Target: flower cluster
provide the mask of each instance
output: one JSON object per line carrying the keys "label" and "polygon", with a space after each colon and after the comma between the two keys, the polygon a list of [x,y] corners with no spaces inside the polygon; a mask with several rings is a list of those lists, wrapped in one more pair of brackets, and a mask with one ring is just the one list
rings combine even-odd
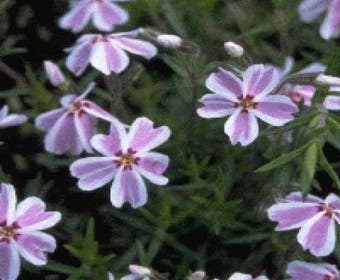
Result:
{"label": "flower cluster", "polygon": [[[128,126],[115,117],[111,110],[102,108],[87,97],[96,84],[92,81],[81,95],[72,87],[58,65],[47,59],[43,64],[48,78],[52,85],[59,88],[65,95],[60,98],[61,107],[37,115],[34,126],[46,132],[44,143],[45,151],[59,155],[67,153],[77,156],[83,152],[101,154],[77,159],[69,166],[70,174],[77,179],[78,188],[84,191],[91,191],[111,183],[110,200],[114,207],[121,208],[127,202],[135,209],[145,205],[149,196],[144,179],[160,186],[168,184],[168,178],[164,175],[169,165],[170,159],[167,155],[152,151],[169,139],[171,132],[168,126],[154,127],[154,122],[146,117],[138,117]],[[294,64],[293,58],[288,58],[283,69],[273,65],[263,64],[232,65],[229,69],[221,67],[207,77],[205,84],[210,91],[199,100],[203,105],[196,110],[199,116],[206,119],[228,117],[224,125],[224,131],[232,145],[248,146],[259,136],[259,119],[269,125],[280,128],[293,120],[299,112],[300,100],[307,107],[312,107],[317,90],[316,83],[317,77],[329,86],[331,92],[340,92],[339,79],[329,79],[324,74],[327,67],[319,63],[314,63],[291,75]],[[159,52],[152,43],[136,38],[144,32],[141,28],[132,31],[112,33],[114,28],[127,22],[129,14],[112,0],[80,0],[73,3],[70,10],[59,20],[59,26],[75,33],[80,32],[92,21],[93,26],[103,33],[88,33],[80,36],[73,47],[67,49],[66,68],[76,76],[81,76],[89,65],[107,76],[119,74],[126,70],[130,62],[129,53],[151,59]],[[56,251],[56,241],[54,237],[41,231],[52,227],[61,220],[60,212],[47,212],[45,203],[37,197],[30,197],[17,204],[15,190],[12,185],[1,183],[0,188],[0,280],[17,280],[20,270],[20,256],[32,264],[40,266],[47,263],[47,254]],[[297,240],[303,249],[318,257],[328,256],[333,252],[336,244],[336,230],[340,222],[340,198],[331,192],[325,199],[309,194],[304,197],[301,192],[292,192],[267,210],[269,219],[277,223],[276,231],[299,229]],[[321,12],[328,12],[320,31],[323,39],[340,36],[340,0],[304,0],[299,7],[300,17],[307,22],[312,22]],[[310,279],[314,280],[340,280],[340,274],[336,266],[328,264],[314,264],[295,261],[288,263],[287,274],[294,280]],[[180,50],[187,42],[176,35],[153,33],[153,40],[164,47]],[[28,119],[25,115],[9,114],[6,104],[0,111],[0,128],[22,124]],[[139,279],[148,280],[153,278],[156,272],[148,268],[132,265],[128,269],[132,272],[121,280]],[[231,58],[240,59],[245,56],[245,48],[233,42],[227,42],[223,45]],[[340,110],[340,95],[328,95],[322,104],[326,110]],[[236,272],[228,280],[268,280],[267,276],[257,276]],[[104,121],[110,127],[106,134],[98,132],[97,119]],[[203,279],[207,276],[202,270],[191,274],[191,279]],[[107,272],[106,278],[114,280],[113,273]]]}

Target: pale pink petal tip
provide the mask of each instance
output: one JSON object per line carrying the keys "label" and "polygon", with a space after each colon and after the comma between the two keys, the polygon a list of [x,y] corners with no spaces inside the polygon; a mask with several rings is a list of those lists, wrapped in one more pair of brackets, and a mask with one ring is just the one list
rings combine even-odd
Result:
{"label": "pale pink petal tip", "polygon": [[65,83],[65,78],[63,74],[58,65],[57,65],[51,61],[46,60],[45,62],[44,60],[44,68],[47,76],[52,85],[56,87]]}
{"label": "pale pink petal tip", "polygon": [[27,121],[27,116],[23,114],[8,114],[8,106],[6,105],[4,105],[0,111],[0,128],[4,128],[8,127],[21,125],[23,123]]}
{"label": "pale pink petal tip", "polygon": [[287,269],[286,274],[289,275],[291,280],[300,280],[309,279],[314,280],[335,279],[339,279],[336,277],[340,277],[340,274],[336,266],[325,263],[317,264],[300,261],[294,261],[289,263]]}
{"label": "pale pink petal tip", "polygon": [[332,95],[330,95],[325,98],[323,105],[327,110],[340,110],[340,96]]}

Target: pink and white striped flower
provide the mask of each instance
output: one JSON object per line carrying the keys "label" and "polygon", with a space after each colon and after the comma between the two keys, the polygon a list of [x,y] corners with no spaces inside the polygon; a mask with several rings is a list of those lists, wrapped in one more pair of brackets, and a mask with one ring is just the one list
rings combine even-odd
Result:
{"label": "pink and white striped flower", "polygon": [[125,51],[150,59],[157,54],[157,50],[155,46],[149,42],[133,38],[138,35],[139,31],[130,31],[132,32],[115,33],[107,35],[89,34],[81,36],[77,41],[75,46],[69,49],[70,53],[66,61],[66,65],[69,70],[77,76],[81,75],[89,64],[106,75],[113,73],[119,73],[125,70],[129,64],[130,59]]}
{"label": "pink and white striped flower", "polygon": [[70,29],[75,33],[81,31],[88,23],[92,18],[93,25],[99,30],[108,32],[113,30],[117,25],[121,25],[127,22],[129,17],[127,12],[123,9],[113,2],[117,2],[117,0],[82,0],[76,2],[71,6],[71,10],[62,17],[59,22],[59,26],[64,29]]}
{"label": "pink and white striped flower", "polygon": [[126,202],[130,203],[134,209],[143,206],[147,200],[147,193],[144,181],[141,176],[143,176],[156,185],[164,185],[168,183],[168,179],[162,175],[168,167],[169,159],[166,155],[150,151],[165,142],[170,137],[170,131],[168,127],[164,126],[157,128],[153,128],[153,122],[145,117],[135,119],[128,132],[123,126],[117,123],[113,123],[109,135],[95,135],[91,140],[92,147],[105,156],[100,157],[89,157],[77,160],[70,167],[71,174],[79,179],[78,186],[81,190],[90,191],[98,188],[108,183],[114,178],[111,188],[111,201],[114,207],[121,207]]}
{"label": "pink and white striped flower", "polygon": [[51,253],[55,251],[56,247],[56,241],[54,237],[41,231],[42,230],[52,227],[61,220],[61,214],[58,212],[45,212],[45,203],[36,197],[30,197],[21,202],[16,206],[17,201],[14,187],[9,184],[1,183],[0,186],[0,280],[16,280],[20,271],[20,256],[29,262],[38,266],[47,264],[47,253]]}
{"label": "pink and white striped flower", "polygon": [[340,273],[335,265],[331,265],[326,263],[318,264],[310,263],[299,261],[294,261],[289,263],[287,269],[286,273],[291,277],[290,280],[307,280],[305,279],[312,280],[340,280]]}
{"label": "pink and white striped flower", "polygon": [[4,128],[13,126],[17,126],[27,121],[27,116],[26,116],[23,114],[8,114],[8,107],[9,106],[5,105],[0,109],[0,128]]}
{"label": "pink and white striped flower", "polygon": [[65,77],[58,65],[49,60],[45,60],[44,62],[44,66],[45,72],[49,80],[53,86],[57,87],[65,83]]}
{"label": "pink and white striped flower", "polygon": [[268,215],[270,220],[278,222],[278,226],[274,229],[277,231],[285,231],[300,228],[297,238],[298,241],[302,246],[304,250],[309,250],[314,256],[326,256],[332,253],[334,249],[336,240],[336,225],[340,223],[340,198],[334,194],[329,194],[325,200],[309,194],[304,200],[301,192],[293,192],[282,201],[274,205],[268,209]]}
{"label": "pink and white striped flower", "polygon": [[335,38],[340,36],[340,0],[305,0],[300,4],[298,9],[301,20],[307,23],[313,22],[321,14],[325,12],[327,13],[325,18],[320,28],[320,34],[322,38],[328,40],[328,39]]}
{"label": "pink and white striped flower", "polygon": [[237,272],[233,274],[227,279],[230,280],[270,280],[265,276],[259,276],[255,278],[253,278],[250,274],[246,274]]}
{"label": "pink and white striped flower", "polygon": [[232,73],[221,68],[218,72],[210,75],[206,82],[207,88],[214,92],[203,96],[199,101],[203,103],[203,107],[197,110],[198,114],[204,118],[217,118],[231,115],[225,124],[224,131],[229,136],[232,146],[239,142],[243,146],[248,145],[257,138],[259,129],[256,117],[274,126],[281,126],[294,119],[293,113],[297,112],[297,106],[291,101],[289,97],[282,95],[271,95],[272,91],[277,87],[280,81],[279,73],[275,67],[260,65],[252,65],[243,73],[243,82],[236,76]]}
{"label": "pink and white striped flower", "polygon": [[62,107],[39,115],[35,120],[35,124],[37,128],[47,131],[44,142],[46,151],[57,154],[62,154],[68,152],[75,155],[79,154],[85,149],[88,153],[93,151],[90,144],[90,139],[94,134],[95,118],[99,118],[111,122],[117,121],[117,119],[94,103],[86,99],[87,94],[91,91],[94,86],[93,82],[82,95],[78,96],[72,94],[62,97],[60,101]]}

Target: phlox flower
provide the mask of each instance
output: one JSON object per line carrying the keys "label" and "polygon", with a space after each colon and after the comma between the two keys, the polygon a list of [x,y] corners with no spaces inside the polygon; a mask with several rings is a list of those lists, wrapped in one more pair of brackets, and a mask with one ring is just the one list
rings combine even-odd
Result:
{"label": "phlox flower", "polygon": [[46,151],[57,154],[60,154],[68,152],[75,155],[79,154],[85,149],[88,153],[93,151],[90,144],[90,139],[94,133],[95,118],[99,118],[111,122],[117,121],[117,119],[94,103],[86,99],[87,94],[91,91],[94,86],[93,82],[82,95],[78,96],[71,94],[62,97],[60,101],[62,107],[39,115],[35,120],[35,124],[37,128],[47,131],[44,141]]}
{"label": "phlox flower", "polygon": [[287,196],[284,200],[272,206],[267,210],[268,212],[269,219],[278,223],[275,229],[277,231],[285,231],[300,228],[297,238],[298,241],[302,246],[304,250],[309,250],[312,255],[319,256],[326,256],[332,253],[334,249],[336,240],[336,225],[340,223],[340,198],[334,194],[330,194],[323,200],[317,196],[309,195],[304,199],[301,192],[293,192]]}
{"label": "phlox flower", "polygon": [[14,186],[2,183],[0,185],[0,280],[16,280],[20,271],[20,256],[29,262],[38,266],[47,264],[47,253],[55,252],[56,246],[56,241],[54,237],[41,231],[51,227],[60,221],[62,215],[58,212],[45,212],[45,203],[36,197],[29,197],[16,205],[17,201]]}
{"label": "phlox flower", "polygon": [[89,34],[84,35],[79,38],[76,43],[75,46],[69,49],[70,53],[66,61],[66,65],[69,70],[77,76],[81,75],[89,64],[106,75],[113,73],[119,73],[125,70],[129,63],[129,57],[125,51],[150,59],[157,54],[157,50],[155,46],[150,43],[143,40],[135,39],[139,32],[137,31],[132,31],[130,32],[114,33],[109,35]]}
{"label": "phlox flower", "polygon": [[2,128],[20,125],[21,124],[27,121],[27,116],[26,116],[23,114],[8,114],[8,107],[9,106],[5,105],[0,109],[0,128]]}
{"label": "phlox flower", "polygon": [[331,265],[326,263],[318,264],[310,263],[299,261],[294,261],[289,263],[287,269],[286,273],[291,277],[290,280],[340,280],[340,273],[335,265]]}
{"label": "phlox flower", "polygon": [[265,276],[259,276],[255,278],[254,278],[250,275],[249,274],[245,274],[237,272],[233,274],[227,279],[230,280],[270,280]]}
{"label": "phlox flower", "polygon": [[103,31],[112,31],[116,25],[121,25],[127,22],[129,17],[127,12],[123,9],[113,2],[115,2],[118,0],[82,0],[73,3],[69,12],[68,12],[61,18],[59,22],[59,26],[64,29],[70,29],[75,33],[80,31],[86,26],[88,22],[92,19],[93,24],[98,30]]}
{"label": "phlox flower", "polygon": [[[299,84],[285,83],[280,89],[278,93],[289,96],[294,102],[298,103],[303,100],[304,105],[308,107],[312,106],[312,100],[317,89],[316,87],[308,84]],[[311,64],[297,72],[292,75],[314,74],[317,75],[326,71],[326,66],[320,63],[311,63]],[[288,75],[290,75],[293,69],[295,63],[293,57],[287,57],[284,65],[283,69],[277,68],[280,72],[281,80],[286,79]]]}
{"label": "phlox flower", "polygon": [[327,40],[333,38],[340,36],[340,0],[303,0],[298,9],[301,20],[307,23],[314,21],[319,15],[325,12],[327,13],[325,18],[320,28],[320,34],[322,38]]}
{"label": "phlox flower", "polygon": [[221,68],[217,72],[210,75],[206,82],[206,87],[214,92],[204,95],[199,101],[203,103],[203,107],[197,110],[198,114],[204,118],[217,118],[231,115],[224,125],[224,132],[229,136],[232,146],[239,142],[242,146],[246,146],[255,140],[259,134],[258,118],[274,126],[281,126],[294,119],[293,113],[297,112],[297,106],[291,101],[289,97],[282,95],[275,95],[271,94],[280,82],[280,77],[278,71],[273,67],[261,65],[252,65],[244,72],[242,81],[232,73]]}
{"label": "phlox flower", "polygon": [[114,178],[111,188],[111,201],[114,207],[121,207],[125,201],[129,203],[135,208],[143,206],[147,200],[147,193],[144,181],[141,176],[143,176],[156,185],[167,185],[168,179],[162,175],[168,167],[169,159],[166,155],[150,151],[165,142],[170,137],[170,131],[168,127],[164,126],[157,128],[153,128],[153,122],[145,117],[135,119],[127,133],[125,127],[117,123],[112,124],[110,133],[107,135],[95,135],[91,140],[92,147],[105,156],[100,157],[89,157],[77,160],[70,167],[71,174],[79,179],[78,186],[81,190],[90,191],[98,188],[108,183]]}
{"label": "phlox flower", "polygon": [[123,280],[150,280],[152,275],[152,273],[150,269],[149,268],[138,265],[130,265],[129,268],[131,274],[125,276],[120,279]]}
{"label": "phlox flower", "polygon": [[65,83],[65,77],[58,65],[49,60],[45,60],[44,63],[44,68],[47,76],[52,85],[56,87],[61,85]]}

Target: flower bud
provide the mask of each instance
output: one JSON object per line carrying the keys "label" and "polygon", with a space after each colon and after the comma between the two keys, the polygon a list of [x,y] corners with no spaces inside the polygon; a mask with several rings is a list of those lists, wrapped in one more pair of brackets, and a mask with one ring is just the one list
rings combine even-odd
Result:
{"label": "flower bud", "polygon": [[239,45],[234,42],[229,41],[224,43],[224,47],[228,54],[232,57],[239,57],[243,56],[244,52],[244,51],[243,47]]}
{"label": "flower bud", "polygon": [[321,85],[332,86],[334,89],[334,86],[339,87],[340,87],[340,78],[332,76],[324,75],[325,74],[322,74],[318,75],[315,81],[317,84]]}
{"label": "flower bud", "polygon": [[151,275],[151,270],[148,268],[142,266],[136,265],[129,265],[129,268],[130,272],[139,276],[147,276]]}
{"label": "flower bud", "polygon": [[161,45],[165,47],[172,48],[177,48],[181,47],[183,40],[179,36],[170,34],[162,34],[157,36],[156,41]]}
{"label": "flower bud", "polygon": [[58,66],[59,65],[57,65],[51,61],[47,61],[47,59],[44,63],[45,72],[46,72],[48,78],[52,85],[57,87],[65,83],[65,78],[62,72]]}

